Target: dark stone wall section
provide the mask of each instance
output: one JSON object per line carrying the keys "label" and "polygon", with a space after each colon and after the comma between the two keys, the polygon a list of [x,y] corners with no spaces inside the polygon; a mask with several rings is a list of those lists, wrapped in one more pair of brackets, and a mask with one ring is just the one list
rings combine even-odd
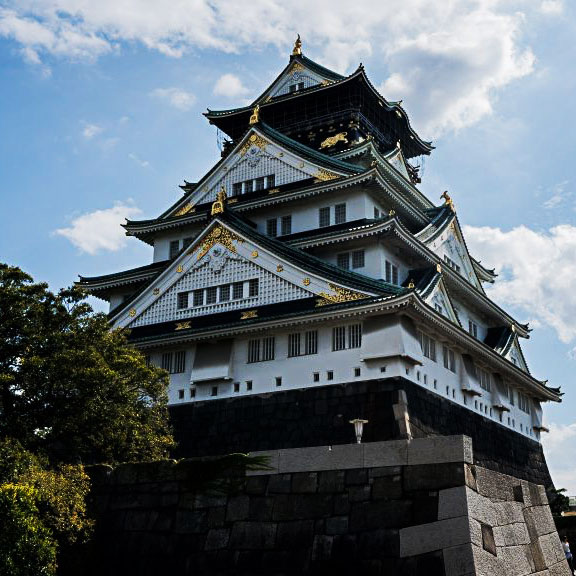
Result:
{"label": "dark stone wall section", "polygon": [[346,444],[354,441],[353,426],[348,422],[356,417],[369,420],[364,432],[363,441],[371,442],[401,438],[392,407],[398,400],[398,390],[404,390],[407,396],[410,421],[413,437],[424,437],[437,435],[467,435],[473,439],[475,462],[483,467],[549,487],[552,481],[539,443],[404,379],[399,378],[357,382],[235,398],[193,403],[170,407],[170,412],[178,444],[177,457],[190,457],[324,445]]}

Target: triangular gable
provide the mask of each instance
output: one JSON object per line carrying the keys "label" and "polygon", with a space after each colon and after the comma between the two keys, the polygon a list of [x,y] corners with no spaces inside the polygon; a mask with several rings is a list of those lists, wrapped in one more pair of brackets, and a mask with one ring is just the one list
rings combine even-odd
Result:
{"label": "triangular gable", "polygon": [[508,350],[504,350],[504,357],[520,368],[522,370],[529,373],[528,367],[523,354],[518,338],[518,337],[515,333],[508,347]]}
{"label": "triangular gable", "polygon": [[406,160],[399,145],[395,150],[385,156],[385,159],[407,180],[411,183],[412,181],[408,169]]}
{"label": "triangular gable", "polygon": [[[313,178],[320,180],[336,179],[349,173],[337,165],[337,161],[333,161],[328,157],[324,163],[316,152],[310,149],[310,156],[306,157],[305,150],[301,155],[294,148],[302,145],[295,143],[293,148],[271,136],[272,130],[264,130],[255,125],[235,147],[227,157],[216,165],[198,184],[192,192],[179,202],[167,213],[166,217],[180,216],[192,211],[196,204],[214,201],[223,186],[231,202],[236,194],[234,185],[243,182],[248,183],[263,178],[262,186],[273,190],[277,187],[297,181]],[[273,185],[270,185],[270,176],[273,176]]]}
{"label": "triangular gable", "polygon": [[425,298],[425,302],[439,313],[448,318],[457,325],[460,325],[460,322],[442,278],[440,278],[436,285]]}
{"label": "triangular gable", "polygon": [[[136,327],[172,321],[189,322],[190,318],[238,310],[240,319],[247,309],[256,315],[258,307],[274,303],[295,301],[301,299],[315,297],[317,306],[367,298],[376,294],[361,291],[325,278],[316,272],[313,265],[308,269],[274,253],[246,235],[238,232],[225,223],[217,219],[212,221],[195,242],[172,263],[167,270],[156,279],[124,309],[112,319],[115,327]],[[244,282],[243,297],[220,299],[221,287]],[[206,289],[217,287],[217,302],[208,302]],[[204,290],[203,304],[194,305],[194,290]],[[179,300],[180,293],[188,293],[189,303],[184,308]],[[251,294],[250,280],[258,280],[257,294]]]}

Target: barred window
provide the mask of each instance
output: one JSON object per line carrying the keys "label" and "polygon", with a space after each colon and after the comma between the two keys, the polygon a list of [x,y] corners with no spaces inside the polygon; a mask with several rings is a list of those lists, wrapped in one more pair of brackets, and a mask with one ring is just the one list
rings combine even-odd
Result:
{"label": "barred window", "polygon": [[267,236],[274,237],[278,236],[277,235],[277,220],[278,219],[274,218],[272,219],[268,219],[266,222],[266,232]]}
{"label": "barred window", "polygon": [[340,224],[346,222],[346,203],[341,203],[343,204],[339,204],[335,205],[335,224]]}
{"label": "barred window", "polygon": [[262,361],[273,360],[275,356],[275,338],[273,337],[263,338],[262,355]]}
{"label": "barred window", "polygon": [[184,373],[186,365],[186,351],[176,351],[174,357],[174,368],[173,373]]}
{"label": "barred window", "polygon": [[346,326],[338,326],[333,328],[332,335],[332,350],[335,351],[342,350],[346,348]]}
{"label": "barred window", "polygon": [[188,308],[189,297],[189,293],[187,292],[181,292],[177,294],[177,308],[179,309],[183,309]]}
{"label": "barred window", "polygon": [[227,284],[220,287],[220,300],[221,302],[225,302],[230,300],[230,284]]}
{"label": "barred window", "polygon": [[451,259],[448,256],[444,255],[444,260],[447,265],[454,270],[459,273],[461,272],[461,267],[457,264]]}
{"label": "barred window", "polygon": [[305,334],[305,354],[308,355],[313,354],[317,354],[318,350],[318,332],[315,330],[311,331],[307,331]]}
{"label": "barred window", "polygon": [[293,333],[288,335],[288,357],[293,357],[300,356],[300,347],[301,337],[300,333]]}
{"label": "barred window", "polygon": [[422,352],[424,356],[436,362],[436,341],[424,333],[420,332],[419,335],[421,346]]}
{"label": "barred window", "polygon": [[340,253],[342,254],[337,254],[337,266],[344,269],[349,269],[350,267],[350,254],[348,253]]}
{"label": "barred window", "polygon": [[275,185],[275,175],[273,174],[266,176],[266,188],[273,188]]}
{"label": "barred window", "polygon": [[260,361],[260,340],[258,339],[248,341],[248,363],[254,363]]}
{"label": "barred window", "polygon": [[243,298],[243,283],[241,282],[237,282],[232,285],[233,287],[233,298],[234,300]]}
{"label": "barred window", "polygon": [[215,287],[210,287],[206,289],[206,304],[213,304],[217,302],[217,287],[213,286]]}
{"label": "barred window", "polygon": [[259,281],[256,277],[256,279],[251,279],[249,282],[249,296],[252,297],[258,296],[259,290]]}
{"label": "barred window", "polygon": [[487,391],[491,391],[491,378],[490,373],[482,369],[477,368],[477,374],[480,386]]}
{"label": "barred window", "polygon": [[386,282],[396,285],[400,284],[399,283],[398,267],[387,260],[385,262],[385,278]]}
{"label": "barred window", "polygon": [[443,346],[443,361],[444,367],[452,372],[456,373],[455,355],[454,351],[446,346]]}
{"label": "barred window", "polygon": [[469,323],[468,329],[469,333],[475,338],[479,337],[478,336],[478,326],[474,321],[470,320],[469,319],[468,325]]}
{"label": "barred window", "polygon": [[281,217],[281,234],[284,235],[288,235],[292,233],[292,218],[291,214],[286,216]]}
{"label": "barred window", "polygon": [[273,360],[275,356],[275,337],[266,337],[268,338],[250,340],[248,343],[248,363],[253,363],[263,361]]}
{"label": "barred window", "polygon": [[178,254],[180,249],[179,247],[180,245],[179,240],[173,240],[175,241],[170,241],[169,250],[169,255],[170,259],[172,259]]}
{"label": "barred window", "polygon": [[254,181],[254,191],[259,191],[264,189],[264,177],[259,177],[261,178],[256,178]]}
{"label": "barred window", "polygon": [[330,207],[324,207],[319,209],[319,227],[325,227],[330,226]]}
{"label": "barred window", "polygon": [[362,328],[361,324],[354,324],[349,326],[348,327],[348,348],[360,348],[362,340]]}
{"label": "barred window", "polygon": [[202,306],[204,302],[204,291],[200,289],[193,291],[193,305],[196,306]]}
{"label": "barred window", "polygon": [[361,268],[365,266],[365,251],[363,250],[352,251],[352,268],[354,269]]}
{"label": "barred window", "polygon": [[528,414],[530,413],[530,405],[528,396],[525,395],[519,392],[518,397],[518,406],[520,410]]}
{"label": "barred window", "polygon": [[161,359],[161,368],[168,371],[168,372],[172,373],[172,369],[173,357],[172,351],[167,353],[163,353]]}

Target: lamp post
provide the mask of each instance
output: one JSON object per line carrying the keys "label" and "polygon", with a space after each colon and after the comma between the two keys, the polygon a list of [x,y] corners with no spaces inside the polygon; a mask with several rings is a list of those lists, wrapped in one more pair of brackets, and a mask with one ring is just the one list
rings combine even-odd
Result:
{"label": "lamp post", "polygon": [[363,428],[364,424],[368,423],[368,420],[360,419],[354,419],[349,422],[354,425],[355,435],[356,435],[357,443],[360,444],[361,442],[363,432]]}

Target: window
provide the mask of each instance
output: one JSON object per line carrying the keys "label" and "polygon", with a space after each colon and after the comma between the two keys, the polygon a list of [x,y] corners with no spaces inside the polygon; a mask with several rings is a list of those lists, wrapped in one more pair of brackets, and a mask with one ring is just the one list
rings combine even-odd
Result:
{"label": "window", "polygon": [[479,383],[482,389],[489,391],[491,390],[491,378],[490,373],[482,369],[477,368],[477,375]]}
{"label": "window", "polygon": [[162,353],[161,363],[161,368],[168,371],[168,372],[172,373],[172,370],[173,354],[170,352],[166,353]]}
{"label": "window", "polygon": [[281,217],[281,234],[284,235],[288,235],[292,233],[292,218],[291,214],[286,216]]}
{"label": "window", "polygon": [[211,389],[211,396],[214,397],[218,395],[218,386],[213,386]]}
{"label": "window", "polygon": [[346,222],[346,203],[341,203],[343,204],[339,204],[335,205],[335,224],[340,224]]}
{"label": "window", "polygon": [[396,285],[400,284],[399,283],[398,267],[387,260],[385,262],[385,281],[392,284]]}
{"label": "window", "polygon": [[468,324],[469,324],[468,330],[471,335],[475,338],[479,337],[478,336],[478,325],[474,322],[475,321],[469,320]]}
{"label": "window", "polygon": [[319,372],[314,372],[313,375],[313,382],[319,382],[320,380],[320,376]]}
{"label": "window", "polygon": [[281,387],[282,385],[282,377],[275,377],[275,383],[276,387]]}
{"label": "window", "polygon": [[352,251],[352,267],[353,269],[362,268],[365,266],[365,251],[363,250]]}
{"label": "window", "polygon": [[443,346],[443,363],[445,368],[455,373],[456,371],[455,355],[454,351],[447,347],[448,346]]}
{"label": "window", "polygon": [[524,394],[520,393],[518,395],[518,406],[520,410],[528,414],[530,413],[529,397]]}
{"label": "window", "polygon": [[178,254],[180,249],[179,246],[179,240],[173,240],[175,241],[170,241],[169,250],[169,258],[172,259]]}
{"label": "window", "polygon": [[183,398],[184,400],[184,396],[185,392],[184,389],[180,389],[179,391],[178,389],[178,398],[182,400]]}
{"label": "window", "polygon": [[293,84],[289,85],[289,92],[292,93],[304,89],[304,82],[300,82]]}
{"label": "window", "polygon": [[174,373],[184,373],[186,365],[186,351],[176,351],[174,357]]}
{"label": "window", "polygon": [[264,185],[265,179],[264,177],[261,177],[254,179],[254,191],[260,191],[264,189]]}
{"label": "window", "polygon": [[259,280],[257,279],[251,279],[249,282],[249,297],[254,297],[258,296],[259,290]]}
{"label": "window", "polygon": [[[317,342],[318,340],[317,331],[308,331],[302,334],[300,333],[293,333],[288,335],[288,357],[294,357],[304,355],[317,354]],[[302,342],[305,345],[302,347]]]}
{"label": "window", "polygon": [[204,291],[202,290],[195,290],[193,293],[193,302],[194,306],[202,306],[204,302]]}
{"label": "window", "polygon": [[237,196],[256,191],[260,191],[266,188],[272,188],[275,184],[275,174],[265,176],[240,182],[233,183],[232,188],[232,196]]}
{"label": "window", "polygon": [[330,207],[319,208],[319,227],[325,227],[330,226]]}
{"label": "window", "polygon": [[234,382],[234,392],[236,393],[240,392],[240,383],[238,382]]}
{"label": "window", "polygon": [[179,309],[183,309],[188,308],[188,299],[189,293],[187,292],[181,292],[177,294],[177,308]]}
{"label": "window", "polygon": [[230,300],[230,286],[231,285],[227,284],[220,287],[220,300],[221,302],[225,302]]}
{"label": "window", "polygon": [[183,239],[183,248],[185,248],[189,246],[192,243],[193,239],[192,237],[187,237]]}
{"label": "window", "polygon": [[359,367],[355,367],[354,370],[354,377],[360,377],[361,373],[361,368]]}
{"label": "window", "polygon": [[380,210],[376,207],[374,207],[374,219],[379,219],[380,217]]}
{"label": "window", "polygon": [[266,188],[271,188],[275,186],[275,175],[273,174],[266,176]]}
{"label": "window", "polygon": [[507,395],[510,403],[513,407],[515,404],[515,392],[513,388],[509,385],[507,387]]}
{"label": "window", "polygon": [[233,289],[233,299],[239,299],[243,298],[243,283],[241,282],[237,282],[232,285]]}
{"label": "window", "polygon": [[217,287],[210,287],[206,289],[206,304],[213,304],[217,302]]}
{"label": "window", "polygon": [[263,361],[273,360],[275,356],[275,337],[266,337],[268,338],[250,340],[248,343],[248,363],[253,363]]}
{"label": "window", "polygon": [[449,256],[444,255],[444,260],[447,265],[454,270],[459,273],[461,272],[461,267],[448,257]]}
{"label": "window", "polygon": [[189,393],[190,398],[195,398],[196,394],[196,389],[194,388],[190,388]]}
{"label": "window", "polygon": [[349,269],[350,267],[350,254],[348,253],[340,253],[342,254],[337,254],[337,266],[344,269]]}
{"label": "window", "polygon": [[243,187],[243,183],[242,182],[238,182],[233,184],[232,189],[232,196],[238,196],[242,194]]}
{"label": "window", "polygon": [[253,382],[251,381],[246,381],[246,389],[247,391],[251,391],[253,387]]}
{"label": "window", "polygon": [[266,232],[267,236],[274,237],[276,237],[278,232],[277,227],[277,220],[278,219],[274,218],[272,219],[268,219],[266,222]]}
{"label": "window", "polygon": [[327,371],[327,380],[330,381],[334,379],[334,372],[332,370],[328,370],[330,371]]}
{"label": "window", "polygon": [[420,335],[420,342],[423,355],[428,358],[436,362],[437,357],[436,354],[436,343],[434,339],[425,334],[420,332],[419,337]]}
{"label": "window", "polygon": [[354,324],[354,325],[334,327],[332,333],[332,350],[335,351],[342,350],[348,348],[357,348],[361,347],[362,332],[361,328],[361,324]]}

